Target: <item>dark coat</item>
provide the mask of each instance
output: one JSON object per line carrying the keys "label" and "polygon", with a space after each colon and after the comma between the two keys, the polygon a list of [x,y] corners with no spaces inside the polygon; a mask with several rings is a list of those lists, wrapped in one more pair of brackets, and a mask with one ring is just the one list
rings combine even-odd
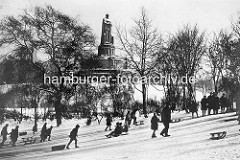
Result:
{"label": "dark coat", "polygon": [[69,137],[72,139],[75,139],[77,136],[78,132],[78,128],[74,128],[70,133]]}
{"label": "dark coat", "polygon": [[158,126],[159,118],[157,116],[153,116],[151,120],[151,129],[154,130],[158,130]]}
{"label": "dark coat", "polygon": [[222,96],[220,99],[220,104],[222,108],[226,108],[228,105],[228,99],[227,98]]}
{"label": "dark coat", "polygon": [[207,110],[207,105],[208,101],[207,98],[204,97],[201,101],[201,109],[203,110]]}
{"label": "dark coat", "polygon": [[218,97],[216,96],[215,95],[212,99],[212,108],[215,109],[219,109],[220,108],[219,103],[220,105],[220,101]]}
{"label": "dark coat", "polygon": [[189,108],[190,112],[197,112],[198,110],[198,104],[194,101],[190,101]]}
{"label": "dark coat", "polygon": [[109,126],[111,125],[112,121],[112,117],[110,116],[108,116],[106,120],[106,125]]}
{"label": "dark coat", "polygon": [[214,99],[213,95],[209,95],[207,99],[208,105],[208,109],[213,109],[213,97]]}
{"label": "dark coat", "polygon": [[2,134],[0,135],[4,137],[8,135],[7,128],[6,124],[2,129],[1,133]]}
{"label": "dark coat", "polygon": [[18,137],[18,128],[14,128],[16,129],[12,129],[12,131],[10,135],[10,138],[13,140],[11,141],[16,141]]}
{"label": "dark coat", "polygon": [[116,135],[120,135],[123,131],[123,127],[119,124],[118,124],[115,129],[114,132]]}
{"label": "dark coat", "polygon": [[41,130],[41,135],[45,135],[47,131],[47,129],[46,124],[44,124]]}
{"label": "dark coat", "polygon": [[171,120],[171,111],[169,107],[165,107],[162,109],[161,116],[161,121],[164,123],[169,123]]}

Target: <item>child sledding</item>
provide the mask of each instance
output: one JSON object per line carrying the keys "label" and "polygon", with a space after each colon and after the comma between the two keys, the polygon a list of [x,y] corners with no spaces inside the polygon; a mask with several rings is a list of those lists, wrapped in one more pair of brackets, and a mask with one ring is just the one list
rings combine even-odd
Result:
{"label": "child sledding", "polygon": [[124,126],[123,128],[122,123],[118,122],[117,121],[115,129],[113,130],[115,131],[109,132],[111,133],[105,136],[109,138],[114,137],[119,137],[117,136],[122,135],[123,132],[127,133],[128,131],[128,125],[124,125]]}

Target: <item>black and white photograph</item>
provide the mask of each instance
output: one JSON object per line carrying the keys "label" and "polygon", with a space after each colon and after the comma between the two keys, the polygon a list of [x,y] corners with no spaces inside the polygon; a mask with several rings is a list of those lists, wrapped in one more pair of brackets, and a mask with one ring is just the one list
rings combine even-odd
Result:
{"label": "black and white photograph", "polygon": [[235,0],[0,0],[0,160],[162,160],[240,160],[240,0]]}

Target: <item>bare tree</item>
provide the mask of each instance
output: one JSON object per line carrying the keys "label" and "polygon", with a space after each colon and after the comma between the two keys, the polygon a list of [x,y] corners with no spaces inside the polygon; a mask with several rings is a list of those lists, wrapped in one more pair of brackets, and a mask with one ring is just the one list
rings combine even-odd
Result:
{"label": "bare tree", "polygon": [[[1,34],[0,39],[0,46],[5,45],[11,45],[15,51],[23,51],[25,57],[28,56],[33,62],[33,54],[39,54],[43,53],[49,59],[43,65],[44,70],[47,75],[60,77],[63,76],[68,76],[70,72],[78,73],[81,68],[80,62],[84,54],[89,54],[95,46],[95,38],[89,26],[79,23],[73,18],[54,9],[50,6],[44,7],[35,7],[33,12],[24,11],[26,13],[16,18],[14,17],[7,17],[1,21],[0,30]],[[64,108],[61,104],[61,100],[64,95],[69,94],[69,96],[73,96],[74,92],[73,86],[69,85],[64,85],[62,80],[62,82],[58,84],[49,83],[51,84],[47,86],[43,86],[51,95],[53,100],[56,113],[57,125],[60,125],[62,116],[65,112]]]}
{"label": "bare tree", "polygon": [[120,49],[125,52],[129,61],[130,68],[134,69],[136,72],[141,78],[142,82],[141,87],[142,85],[141,93],[142,91],[143,107],[143,113],[145,114],[147,113],[146,108],[146,102],[147,84],[146,80],[156,65],[153,55],[160,51],[161,49],[162,43],[162,39],[156,28],[153,28],[152,23],[153,22],[149,19],[145,9],[141,8],[140,18],[134,20],[134,25],[128,32],[126,28],[120,26],[116,27],[117,35],[119,39],[121,45]]}
{"label": "bare tree", "polygon": [[[200,61],[203,55],[206,51],[206,47],[204,37],[204,33],[200,33],[200,32],[197,26],[191,27],[188,25],[186,25],[170,38],[167,45],[168,54],[171,58],[171,62],[167,61],[166,62],[166,63],[170,63],[174,68],[177,73],[178,79],[180,78],[185,82],[181,82],[183,91],[184,107],[185,108],[186,103],[185,99],[187,99],[185,97],[191,98],[195,98],[193,94],[194,90],[194,84],[193,86],[194,81],[191,81],[190,77],[194,78],[199,68]],[[186,95],[185,91],[186,93],[185,87],[187,87],[187,95]],[[185,79],[182,79],[182,77],[185,77]]]}
{"label": "bare tree", "polygon": [[211,72],[212,77],[211,78],[213,82],[215,92],[218,92],[219,83],[221,79],[224,75],[224,70],[226,69],[227,61],[227,57],[228,55],[226,45],[229,41],[231,39],[231,35],[223,31],[219,31],[221,32],[217,35],[215,34],[214,38],[210,44],[210,45],[208,48],[207,56],[208,56]]}

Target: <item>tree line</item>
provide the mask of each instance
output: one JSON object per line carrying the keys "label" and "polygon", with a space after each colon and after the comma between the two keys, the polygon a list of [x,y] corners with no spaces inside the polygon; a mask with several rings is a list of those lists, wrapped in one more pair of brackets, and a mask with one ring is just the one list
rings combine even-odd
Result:
{"label": "tree line", "polygon": [[[76,104],[82,105],[81,111],[86,106],[85,110],[95,110],[97,104],[104,94],[110,94],[113,100],[113,105],[119,109],[124,106],[130,107],[132,87],[134,87],[142,93],[143,113],[147,114],[147,92],[149,85],[153,85],[151,81],[146,83],[142,79],[141,89],[131,84],[127,87],[120,84],[112,84],[109,86],[95,87],[90,84],[78,85],[51,84],[49,85],[43,84],[43,76],[45,73],[51,76],[69,76],[72,72],[79,77],[83,73],[93,74],[94,70],[101,67],[98,57],[95,53],[97,49],[96,38],[91,28],[87,25],[55,9],[52,6],[36,7],[31,11],[25,10],[24,13],[16,17],[12,16],[8,16],[2,19],[0,25],[0,47],[7,47],[11,52],[6,56],[1,58],[0,69],[0,84],[14,84],[14,87],[8,92],[0,95],[0,102],[1,108],[6,107],[6,102],[12,97],[18,97],[20,105],[28,105],[36,108],[39,103],[42,99],[46,99],[47,103],[52,105],[55,110],[56,114],[57,125],[60,125],[62,117],[66,117],[69,109],[68,105],[63,105],[63,98],[67,103],[74,97]],[[238,93],[239,83],[239,45],[240,27],[239,19],[232,23],[232,32],[228,32],[223,30],[215,34],[213,39],[207,40],[204,32],[201,32],[198,26],[189,24],[185,25],[176,32],[163,39],[163,36],[153,24],[145,9],[141,8],[140,16],[133,20],[134,24],[132,28],[128,29],[119,25],[116,26],[116,35],[120,44],[117,48],[123,52],[123,58],[126,59],[128,66],[132,70],[131,74],[138,75],[144,77],[157,76],[162,83],[166,101],[172,102],[172,105],[181,104],[187,111],[187,101],[195,98],[195,89],[200,84],[208,85],[207,81],[213,81],[215,93],[222,90],[229,92],[233,96]],[[178,83],[182,77],[195,77],[202,71],[210,76],[200,80],[194,84],[187,80],[186,83]],[[35,56],[39,57],[43,56],[45,60],[39,61],[35,61]],[[164,81],[160,75],[165,75]],[[77,99],[85,99],[85,101],[79,101]],[[202,64],[208,64],[203,68]]]}

